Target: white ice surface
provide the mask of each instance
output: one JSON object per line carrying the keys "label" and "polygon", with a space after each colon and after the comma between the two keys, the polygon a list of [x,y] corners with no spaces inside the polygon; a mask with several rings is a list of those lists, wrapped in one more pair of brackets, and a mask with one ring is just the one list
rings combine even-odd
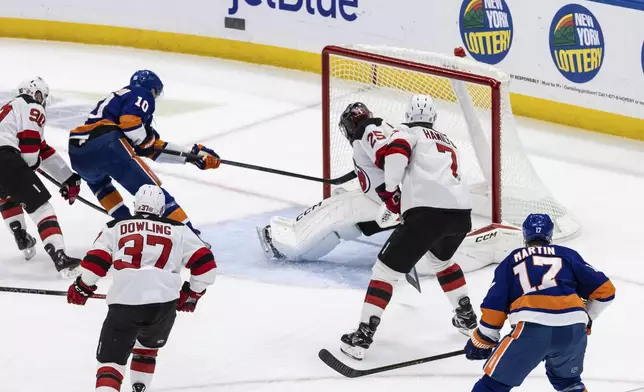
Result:
{"label": "white ice surface", "polygon": [[[356,326],[375,247],[344,244],[322,262],[267,264],[255,240],[254,225],[266,223],[269,212],[314,204],[321,194],[319,185],[230,167],[204,173],[191,166],[180,167],[153,165],[154,169],[214,247],[221,274],[194,314],[180,314],[167,346],[160,353],[152,391],[194,392],[227,391],[468,391],[481,374],[481,362],[469,362],[459,357],[360,379],[344,379],[318,360],[317,353],[323,346],[336,353],[340,335]],[[0,89],[6,95],[22,78],[40,74],[50,83],[54,98],[49,111],[48,142],[65,154],[68,128],[79,123],[101,96],[126,84],[133,70],[150,67],[165,80],[165,96],[158,106],[156,125],[163,138],[188,146],[198,141],[215,149],[223,158],[316,175],[321,171],[320,83],[317,75],[206,58],[126,49],[0,39],[0,53],[3,59]],[[644,215],[641,202],[644,189],[644,144],[520,118],[520,135],[536,168],[551,192],[574,212],[584,226],[580,235],[567,243],[612,277],[618,289],[616,303],[596,322],[586,358],[585,381],[592,392],[623,392],[644,386],[644,363],[639,345],[644,274],[639,243]],[[91,299],[85,308],[69,306],[62,297],[0,293],[0,392],[76,392],[93,390],[95,367],[94,353],[101,324],[107,309],[103,302]],[[461,349],[466,340],[450,326],[450,308],[434,279],[424,279],[422,296],[405,285],[398,287],[367,358],[356,367],[371,367]],[[28,264],[21,259],[8,232],[0,228],[0,285],[65,290],[69,283],[58,278],[43,249]],[[50,188],[70,254],[82,256],[107,218],[78,203],[70,207]],[[467,275],[472,299],[479,304],[491,279],[491,267]],[[517,391],[551,391],[541,366]],[[90,190],[83,187],[82,195],[95,202]],[[101,293],[109,286],[108,278],[99,284]]]}

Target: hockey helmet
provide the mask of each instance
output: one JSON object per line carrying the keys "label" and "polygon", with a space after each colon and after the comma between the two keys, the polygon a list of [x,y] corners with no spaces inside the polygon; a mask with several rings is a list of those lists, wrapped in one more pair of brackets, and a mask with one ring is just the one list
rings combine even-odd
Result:
{"label": "hockey helmet", "polygon": [[544,241],[549,243],[551,241],[554,229],[554,224],[549,215],[545,214],[530,214],[524,221],[522,226],[524,239],[526,243],[537,241]]}
{"label": "hockey helmet", "polygon": [[358,124],[362,121],[373,117],[372,113],[364,103],[356,102],[348,105],[342,114],[340,119],[339,126],[342,133],[351,143],[355,140],[358,133]]}
{"label": "hockey helmet", "polygon": [[163,84],[161,80],[157,74],[152,71],[148,70],[137,70],[132,76],[130,80],[130,86],[136,86],[148,89],[154,93],[155,97],[161,96],[163,92]]}
{"label": "hockey helmet", "polygon": [[405,114],[406,122],[409,123],[416,123],[420,122],[425,123],[434,124],[437,117],[437,113],[435,105],[431,97],[426,95],[413,95],[410,100]]}
{"label": "hockey helmet", "polygon": [[163,191],[159,186],[146,184],[141,186],[135,196],[134,207],[135,213],[148,214],[152,214],[160,216],[165,212],[165,196]]}
{"label": "hockey helmet", "polygon": [[23,80],[18,87],[18,95],[27,95],[36,101],[44,107],[45,107],[48,101],[49,93],[50,92],[48,84],[40,77],[36,77]]}

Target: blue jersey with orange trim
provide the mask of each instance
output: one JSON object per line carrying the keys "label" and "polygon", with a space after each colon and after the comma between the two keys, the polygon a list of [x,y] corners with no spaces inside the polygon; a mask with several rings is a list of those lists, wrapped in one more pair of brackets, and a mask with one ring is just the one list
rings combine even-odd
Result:
{"label": "blue jersey with orange trim", "polygon": [[86,140],[91,138],[93,132],[104,132],[112,130],[119,130],[127,137],[134,146],[138,146],[147,136],[146,126],[150,126],[155,109],[155,99],[150,90],[136,86],[128,86],[110,94],[99,102],[96,107],[90,114],[85,124],[71,131],[69,139]]}
{"label": "blue jersey with orange trim", "polygon": [[[586,324],[593,315],[581,299],[588,300],[589,306],[594,302],[602,303],[601,307],[609,304],[615,297],[615,288],[605,275],[591,266],[575,251],[566,247],[553,245],[518,248],[509,254],[496,269],[493,283],[481,306],[482,314],[479,331],[498,342],[501,328],[508,317],[512,326],[522,321],[551,326],[561,326],[582,323]],[[598,306],[595,313],[600,311]]]}

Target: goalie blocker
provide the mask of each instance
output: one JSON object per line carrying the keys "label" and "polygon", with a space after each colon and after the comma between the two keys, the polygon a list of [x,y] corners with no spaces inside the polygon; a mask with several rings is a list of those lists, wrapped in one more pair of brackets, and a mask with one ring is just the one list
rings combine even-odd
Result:
{"label": "goalie blocker", "polygon": [[[391,227],[382,228],[372,219],[379,214],[381,204],[359,190],[347,191],[337,187],[333,196],[318,203],[304,211],[294,219],[277,216],[271,218],[269,225],[262,229],[258,229],[261,245],[269,258],[285,259],[291,261],[316,260],[328,254],[343,241],[353,241],[362,235],[369,236],[381,231],[393,229],[397,223],[395,220],[390,221]],[[498,263],[506,256],[508,252],[521,246],[522,241],[520,228],[508,225],[491,224],[469,233],[452,259],[455,263],[459,264],[464,272],[474,271],[493,263]],[[429,253],[424,256],[425,262],[416,265],[420,274],[434,274],[442,268],[442,263]]]}

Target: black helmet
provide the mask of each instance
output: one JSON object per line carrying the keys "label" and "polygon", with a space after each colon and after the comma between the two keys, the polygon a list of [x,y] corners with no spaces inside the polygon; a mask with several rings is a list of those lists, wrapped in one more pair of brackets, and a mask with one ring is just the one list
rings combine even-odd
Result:
{"label": "black helmet", "polygon": [[373,116],[372,112],[368,109],[366,105],[360,102],[356,102],[348,105],[341,116],[339,124],[340,129],[344,135],[351,143],[358,138],[358,125],[366,119],[372,118]]}

